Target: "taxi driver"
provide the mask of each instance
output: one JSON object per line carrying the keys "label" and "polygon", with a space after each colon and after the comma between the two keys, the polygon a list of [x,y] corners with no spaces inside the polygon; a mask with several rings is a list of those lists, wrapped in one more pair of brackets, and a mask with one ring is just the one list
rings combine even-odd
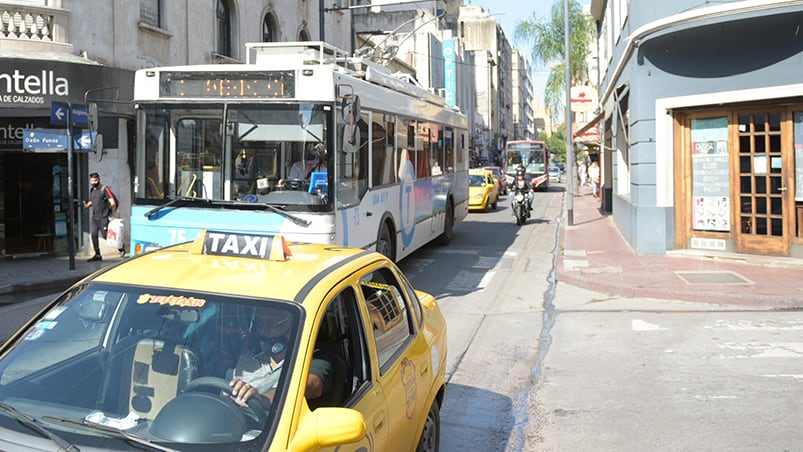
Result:
{"label": "taxi driver", "polygon": [[[254,329],[260,345],[259,354],[247,353],[240,356],[234,371],[234,378],[230,381],[232,399],[240,406],[247,407],[247,401],[254,396],[263,408],[268,409],[273,401],[285,359],[292,323],[292,319],[289,313],[272,311],[258,310],[254,319]],[[317,399],[323,395],[332,371],[332,363],[322,359],[313,359],[305,391],[305,395],[308,400]]]}

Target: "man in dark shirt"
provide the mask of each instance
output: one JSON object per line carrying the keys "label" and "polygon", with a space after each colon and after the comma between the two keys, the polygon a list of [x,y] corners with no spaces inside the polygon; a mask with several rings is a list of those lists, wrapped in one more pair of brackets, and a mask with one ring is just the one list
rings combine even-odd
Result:
{"label": "man in dark shirt", "polygon": [[116,203],[114,197],[110,196],[108,191],[105,186],[101,185],[99,174],[93,171],[89,177],[91,187],[88,201],[84,201],[83,205],[85,209],[91,209],[91,221],[90,234],[92,243],[94,250],[94,256],[86,260],[90,262],[102,260],[100,249],[99,236],[101,233],[105,240],[109,221],[109,216],[113,214],[116,208]]}

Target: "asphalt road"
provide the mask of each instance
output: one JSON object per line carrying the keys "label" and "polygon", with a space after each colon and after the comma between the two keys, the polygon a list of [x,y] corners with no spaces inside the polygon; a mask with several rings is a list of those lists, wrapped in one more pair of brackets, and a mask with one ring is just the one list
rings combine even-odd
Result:
{"label": "asphalt road", "polygon": [[[803,314],[796,311],[776,311],[663,300],[622,298],[580,289],[555,281],[555,266],[565,200],[561,185],[535,195],[533,218],[518,228],[504,196],[495,211],[471,214],[455,230],[455,239],[446,247],[431,245],[405,259],[400,265],[416,287],[438,297],[448,323],[447,397],[441,411],[441,451],[516,451],[708,451],[801,450],[803,432],[798,425],[803,412],[803,342],[799,339],[803,326]],[[33,314],[49,296],[0,307],[0,335]]]}
{"label": "asphalt road", "polygon": [[534,219],[517,229],[503,201],[498,212],[470,214],[449,247],[432,247],[405,260],[402,264],[416,286],[436,294],[447,317],[449,332],[449,385],[442,413],[441,448],[446,451],[478,450],[487,451],[712,451],[801,450],[803,432],[798,427],[803,407],[798,401],[803,397],[803,342],[799,338],[803,325],[803,314],[796,311],[776,311],[663,300],[622,298],[584,290],[555,281],[555,266],[564,194],[560,186],[536,195]]}

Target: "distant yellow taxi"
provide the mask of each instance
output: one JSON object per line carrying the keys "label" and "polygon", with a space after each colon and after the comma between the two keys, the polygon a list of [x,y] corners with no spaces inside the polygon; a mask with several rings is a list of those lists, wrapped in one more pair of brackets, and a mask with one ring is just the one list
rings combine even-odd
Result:
{"label": "distant yellow taxi", "polygon": [[469,172],[469,210],[486,210],[489,208],[496,210],[499,194],[499,185],[496,181],[492,171],[485,169],[471,169]]}
{"label": "distant yellow taxi", "polygon": [[345,451],[437,450],[440,436],[439,410],[445,396],[446,322],[433,296],[416,290],[393,262],[379,253],[327,245],[288,243],[280,236],[243,235],[203,230],[195,241],[146,254],[93,274],[63,293],[4,344],[0,356],[0,450],[179,450],[298,451],[323,449]]}

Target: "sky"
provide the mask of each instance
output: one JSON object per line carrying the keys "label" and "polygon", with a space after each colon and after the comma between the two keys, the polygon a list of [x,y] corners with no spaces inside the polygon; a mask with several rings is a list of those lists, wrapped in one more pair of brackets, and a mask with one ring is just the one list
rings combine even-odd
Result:
{"label": "sky", "polygon": [[[509,41],[524,54],[528,57],[533,68],[532,78],[533,84],[533,92],[538,100],[538,106],[543,108],[543,94],[548,74],[548,67],[542,63],[532,61],[532,49],[515,41],[514,32],[517,23],[530,18],[534,13],[538,19],[549,17],[552,6],[555,0],[464,0],[464,4],[469,5],[480,6],[500,24]],[[578,0],[582,6],[590,5],[591,0]]]}

